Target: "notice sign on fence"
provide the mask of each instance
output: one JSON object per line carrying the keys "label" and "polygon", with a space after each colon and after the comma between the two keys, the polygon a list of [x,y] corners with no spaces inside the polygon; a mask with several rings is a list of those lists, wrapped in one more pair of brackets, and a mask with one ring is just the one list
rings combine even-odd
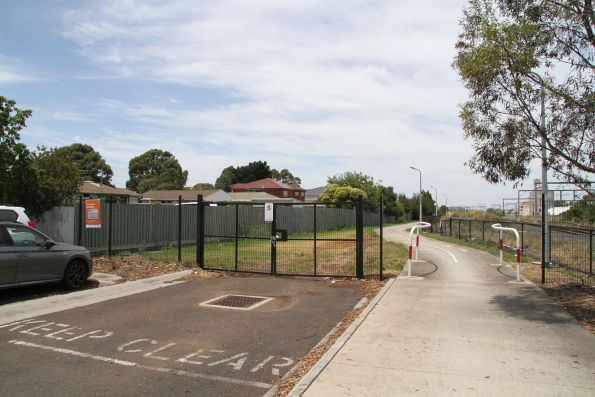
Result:
{"label": "notice sign on fence", "polygon": [[86,228],[101,228],[100,205],[100,200],[96,199],[89,199],[84,201],[85,217],[85,222]]}
{"label": "notice sign on fence", "polygon": [[272,203],[266,203],[264,207],[264,222],[267,223],[272,223],[273,221],[274,216],[273,214],[274,212]]}

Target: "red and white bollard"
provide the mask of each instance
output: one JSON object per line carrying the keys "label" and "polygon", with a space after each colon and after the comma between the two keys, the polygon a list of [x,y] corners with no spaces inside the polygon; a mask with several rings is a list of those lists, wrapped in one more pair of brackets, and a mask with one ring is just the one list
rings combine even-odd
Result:
{"label": "red and white bollard", "polygon": [[503,239],[503,231],[510,231],[514,233],[516,237],[516,273],[517,281],[519,282],[521,281],[520,264],[521,251],[520,242],[520,237],[518,232],[515,228],[503,227],[499,224],[494,224],[490,226],[494,229],[499,231],[499,240],[500,260],[500,264],[503,265],[503,246],[504,248]]}
{"label": "red and white bollard", "polygon": [[410,240],[408,256],[408,277],[411,277],[412,263],[413,239],[413,235],[417,230],[418,236],[417,234],[416,241],[415,260],[418,261],[419,233],[420,229],[428,228],[431,227],[431,224],[426,222],[420,222],[419,224],[415,225],[411,228],[410,235]]}

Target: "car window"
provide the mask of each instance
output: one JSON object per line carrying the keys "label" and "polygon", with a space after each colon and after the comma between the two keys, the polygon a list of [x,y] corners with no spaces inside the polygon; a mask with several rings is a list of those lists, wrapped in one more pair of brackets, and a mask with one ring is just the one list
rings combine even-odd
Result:
{"label": "car window", "polygon": [[31,247],[44,245],[46,243],[47,239],[43,236],[25,227],[15,226],[7,226],[6,229],[9,235],[12,240],[15,247]]}
{"label": "car window", "polygon": [[18,215],[15,211],[8,209],[0,209],[0,221],[10,221],[14,222],[18,220]]}
{"label": "car window", "polygon": [[12,246],[13,245],[12,240],[4,227],[0,226],[0,247]]}

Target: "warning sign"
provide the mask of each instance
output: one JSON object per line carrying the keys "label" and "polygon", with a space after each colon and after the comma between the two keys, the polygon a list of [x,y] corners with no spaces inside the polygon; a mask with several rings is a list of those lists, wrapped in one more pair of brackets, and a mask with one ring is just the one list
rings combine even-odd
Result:
{"label": "warning sign", "polygon": [[85,215],[85,222],[86,228],[101,228],[100,204],[100,200],[96,199],[88,199],[84,201]]}

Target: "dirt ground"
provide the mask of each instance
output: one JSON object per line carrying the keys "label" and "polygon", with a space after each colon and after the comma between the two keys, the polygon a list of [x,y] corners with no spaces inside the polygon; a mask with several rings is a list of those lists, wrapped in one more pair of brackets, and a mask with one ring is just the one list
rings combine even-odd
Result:
{"label": "dirt ground", "polygon": [[541,287],[546,294],[553,298],[557,302],[566,308],[567,311],[581,323],[593,334],[595,334],[595,288],[581,285],[546,285]]}

